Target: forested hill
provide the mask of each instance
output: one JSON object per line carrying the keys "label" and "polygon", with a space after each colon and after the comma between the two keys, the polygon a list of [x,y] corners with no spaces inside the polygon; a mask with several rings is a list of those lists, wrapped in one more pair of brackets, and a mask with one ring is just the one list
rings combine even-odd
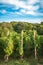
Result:
{"label": "forested hill", "polygon": [[[33,23],[35,24],[31,23],[23,22],[9,22],[11,23],[7,22],[3,22],[1,23],[0,24],[0,59],[3,58],[4,58],[5,62],[8,62],[9,57],[10,57],[14,58],[12,57],[16,58],[20,58],[22,60],[24,58],[28,58],[32,56],[34,58],[36,58],[34,59],[39,61],[40,57],[42,57],[43,59],[43,51],[42,53],[43,49],[43,22],[42,22],[39,24],[35,23],[37,24]],[[34,62],[33,61],[33,63],[34,63]]]}
{"label": "forested hill", "polygon": [[5,31],[5,35],[8,30],[11,31],[15,31],[19,33],[21,30],[25,30],[23,31],[28,30],[26,31],[35,29],[39,35],[43,35],[43,22],[39,23],[41,24],[35,23],[36,24],[25,22],[19,22],[11,21],[13,22],[8,23],[10,22],[1,22],[0,25],[0,37],[3,30],[4,33]]}

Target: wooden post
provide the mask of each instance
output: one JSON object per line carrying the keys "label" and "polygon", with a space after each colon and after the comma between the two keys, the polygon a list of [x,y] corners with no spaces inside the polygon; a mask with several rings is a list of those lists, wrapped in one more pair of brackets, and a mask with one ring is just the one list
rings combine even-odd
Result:
{"label": "wooden post", "polygon": [[21,32],[21,37],[20,48],[20,57],[22,61],[23,58],[23,29]]}
{"label": "wooden post", "polygon": [[35,51],[34,49],[35,53],[35,59],[37,59],[37,54],[36,43],[36,31],[34,29],[34,41]]}

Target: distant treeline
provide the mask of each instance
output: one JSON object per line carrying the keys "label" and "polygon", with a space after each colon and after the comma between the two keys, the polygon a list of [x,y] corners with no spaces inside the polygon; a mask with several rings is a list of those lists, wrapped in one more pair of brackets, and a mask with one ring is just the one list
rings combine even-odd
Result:
{"label": "distant treeline", "polygon": [[35,29],[39,35],[43,35],[43,22],[39,23],[41,24],[36,23],[32,24],[34,23],[22,22],[17,22],[11,21],[13,22],[8,23],[10,22],[4,22],[0,23],[0,33],[1,35],[1,30],[5,31],[5,27],[7,32],[7,30],[12,30],[18,32],[18,33],[22,30],[31,30]]}

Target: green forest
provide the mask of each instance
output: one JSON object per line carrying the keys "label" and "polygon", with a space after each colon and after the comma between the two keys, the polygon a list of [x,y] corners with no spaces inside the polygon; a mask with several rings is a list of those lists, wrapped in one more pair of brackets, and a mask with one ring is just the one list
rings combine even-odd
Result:
{"label": "green forest", "polygon": [[[31,60],[31,61],[29,60],[29,61],[34,63],[34,62],[36,63],[39,62],[42,63],[42,65],[43,65],[43,22],[40,23],[16,22],[16,21],[12,21],[12,22],[0,22],[0,63],[3,61],[5,62],[8,62],[10,59],[14,59],[13,63],[15,61],[15,59],[18,59],[19,61],[18,61],[18,64],[17,63],[16,64],[8,64],[8,65],[35,65],[35,64],[28,64],[28,62],[26,63],[26,61],[28,61],[28,60],[24,61],[24,59],[33,59],[34,58],[34,60]],[[0,64],[0,65],[6,65],[6,64]],[[21,64],[19,64],[19,61],[20,61]],[[26,64],[22,64],[22,63],[26,63]],[[1,61],[1,60],[3,60]],[[21,61],[20,60],[21,60]]]}

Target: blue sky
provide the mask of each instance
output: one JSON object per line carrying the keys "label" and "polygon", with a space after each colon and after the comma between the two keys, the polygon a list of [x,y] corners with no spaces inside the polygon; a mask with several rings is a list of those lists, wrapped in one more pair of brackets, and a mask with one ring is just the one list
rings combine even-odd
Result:
{"label": "blue sky", "polygon": [[24,21],[32,23],[41,23],[39,22],[43,21],[43,0],[0,0],[0,22],[3,21],[1,22],[6,21]]}

